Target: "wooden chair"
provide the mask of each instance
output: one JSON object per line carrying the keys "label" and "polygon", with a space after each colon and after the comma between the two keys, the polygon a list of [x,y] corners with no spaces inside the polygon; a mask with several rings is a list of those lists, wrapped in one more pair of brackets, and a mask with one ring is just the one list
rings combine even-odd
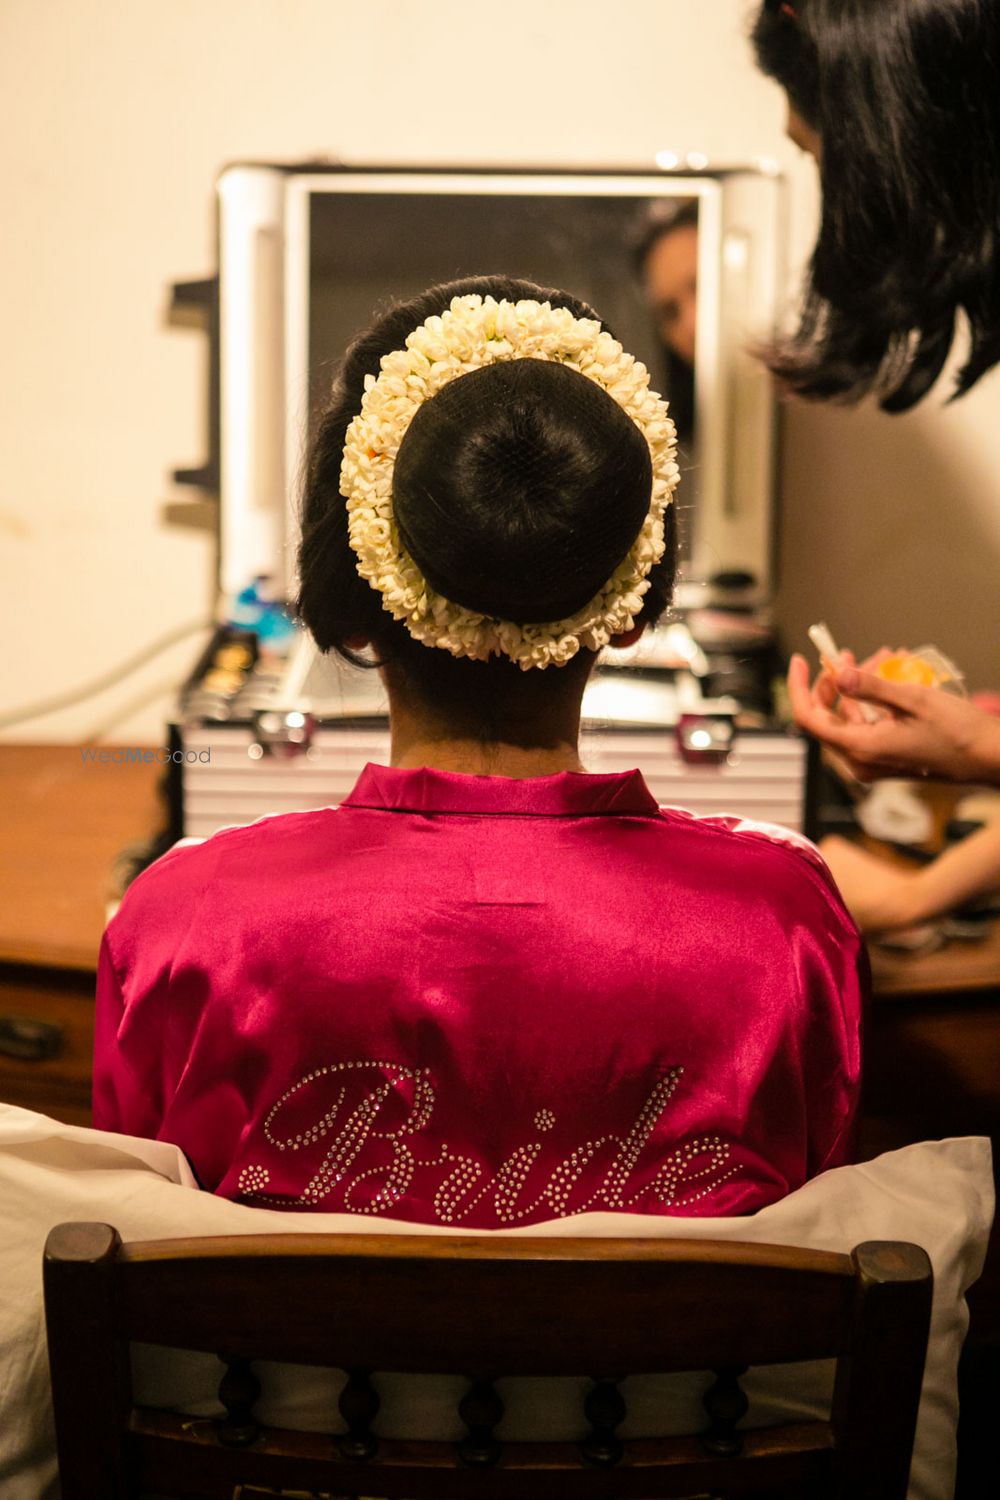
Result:
{"label": "wooden chair", "polygon": [[[932,1273],[924,1250],[906,1243],[860,1244],[850,1256],[780,1247],[704,1241],[286,1235],[123,1243],[109,1225],[78,1222],[53,1228],[45,1248],[45,1300],[63,1500],[117,1500],[142,1494],[237,1498],[264,1493],[520,1500],[607,1497],[851,1496],[851,1500],[904,1500],[929,1327]],[[128,1341],[220,1353],[228,1368],[218,1392],[227,1415],[220,1421],[179,1416],[132,1405]],[[458,1409],[468,1434],[461,1443],[380,1441],[374,1434],[379,1403],[370,1372],[464,1373],[471,1383]],[[503,1375],[589,1375],[579,1444],[502,1444],[494,1434],[504,1410],[492,1381]],[[738,1379],[747,1366],[832,1357],[838,1360],[831,1420],[738,1431],[747,1403]],[[259,1389],[249,1363],[253,1357],[350,1371],[328,1436],[261,1428],[252,1415]],[[717,1375],[704,1400],[708,1420],[701,1436],[622,1442],[615,1434],[627,1411],[618,1384],[624,1374],[707,1370]]]}

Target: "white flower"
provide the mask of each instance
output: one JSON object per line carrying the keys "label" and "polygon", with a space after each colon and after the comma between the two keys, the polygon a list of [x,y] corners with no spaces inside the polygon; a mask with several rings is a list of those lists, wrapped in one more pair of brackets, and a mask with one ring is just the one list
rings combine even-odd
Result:
{"label": "white flower", "polygon": [[[593,319],[576,319],[569,310],[525,299],[514,304],[472,294],[454,298],[446,312],[428,319],[406,339],[406,347],[382,357],[379,377],[366,376],[361,409],[348,428],[341,473],[341,491],[347,501],[349,542],[356,555],[358,572],[382,595],[383,606],[420,642],[479,661],[503,653],[525,670],[566,664],[581,647],[599,651],[615,635],[631,629],[649,585],[647,574],[664,553],[664,511],[679,480],[675,429],[666,402],[650,390],[648,371]],[[523,626],[483,617],[437,595],[401,547],[391,511],[394,458],[417,409],[453,379],[494,362],[519,357],[564,363],[608,391],[641,431],[650,450],[653,473],[649,513],[629,553],[597,596],[573,616],[556,622]]]}

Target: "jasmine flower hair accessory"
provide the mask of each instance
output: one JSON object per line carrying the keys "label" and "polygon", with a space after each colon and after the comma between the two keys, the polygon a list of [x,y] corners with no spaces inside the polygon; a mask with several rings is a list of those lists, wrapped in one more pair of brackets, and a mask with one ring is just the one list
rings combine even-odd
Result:
{"label": "jasmine flower hair accessory", "polygon": [[[349,537],[359,573],[382,597],[382,605],[418,642],[478,661],[504,654],[524,670],[564,664],[583,647],[597,651],[633,626],[648,587],[648,573],[664,554],[664,513],[679,480],[675,430],[665,401],[649,388],[648,371],[593,319],[574,317],[569,309],[531,300],[513,302],[475,294],[455,297],[444,314],[430,317],[407,337],[404,348],[382,357],[379,376],[367,376],[361,410],[348,427],[341,472],[341,492],[347,502]],[[629,552],[597,594],[572,616],[555,621],[521,624],[477,613],[436,594],[402,544],[393,511],[393,473],[398,452],[416,411],[453,380],[500,361],[526,360],[557,362],[576,371],[606,391],[637,426],[650,450],[652,480],[649,509]]]}

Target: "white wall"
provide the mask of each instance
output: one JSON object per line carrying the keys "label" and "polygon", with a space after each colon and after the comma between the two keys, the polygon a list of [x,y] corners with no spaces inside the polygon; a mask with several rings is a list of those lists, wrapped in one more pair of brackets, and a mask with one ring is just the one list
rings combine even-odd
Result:
{"label": "white wall", "polygon": [[[490,0],[0,0],[0,90],[8,126],[0,138],[0,179],[7,185],[0,244],[0,546],[0,588],[7,648],[0,710],[72,690],[175,627],[211,613],[213,561],[208,537],[167,526],[161,518],[169,468],[202,458],[203,350],[197,336],[164,327],[167,282],[213,270],[212,183],[226,160],[327,155],[367,161],[645,164],[659,148],[701,149],[716,161],[775,155],[792,173],[795,245],[804,250],[814,201],[810,170],[783,140],[781,98],[753,69],[744,36],[750,0]],[[895,423],[840,413],[797,413],[786,425],[788,468],[781,610],[796,635],[820,612],[843,639],[861,646],[933,636],[988,679],[993,652],[984,591],[1000,565],[999,466],[988,396],[961,408]],[[171,687],[194,659],[193,639],[91,702],[7,731],[8,738],[78,741],[105,726],[116,740],[157,740]],[[142,710],[127,711],[136,695],[154,695]]]}
{"label": "white wall", "polygon": [[950,388],[944,381],[928,403],[903,417],[889,417],[874,409],[851,410],[797,405],[785,424],[778,616],[787,641],[802,644],[808,623],[826,618],[840,644],[869,649],[879,646],[937,644],[964,667],[970,688],[1000,685],[1000,374],[995,370],[954,407],[943,404]]}

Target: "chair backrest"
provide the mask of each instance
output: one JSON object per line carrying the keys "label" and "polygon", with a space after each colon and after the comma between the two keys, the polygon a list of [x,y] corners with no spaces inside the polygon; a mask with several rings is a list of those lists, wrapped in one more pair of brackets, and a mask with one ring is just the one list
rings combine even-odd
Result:
{"label": "chair backrest", "polygon": [[[113,1227],[65,1223],[51,1230],[44,1254],[45,1303],[63,1500],[118,1500],[142,1494],[248,1497],[256,1490],[377,1497],[546,1497],[799,1495],[904,1500],[929,1327],[932,1273],[926,1253],[905,1243],[866,1242],[849,1255],[713,1241],[294,1235],[212,1238],[123,1244]],[[216,1422],[133,1407],[128,1342],[219,1353],[228,1367],[218,1392],[227,1416]],[[392,1442],[376,1438],[378,1403],[372,1372],[461,1373],[470,1381],[459,1410],[467,1434],[462,1442]],[[594,1380],[584,1403],[581,1443],[501,1443],[495,1433],[504,1409],[492,1382],[504,1375],[585,1375]],[[738,1430],[747,1403],[738,1381],[747,1366],[831,1358],[838,1359],[831,1420]],[[259,1389],[249,1363],[253,1358],[336,1368],[349,1373],[327,1436],[262,1428],[252,1413]],[[622,1442],[616,1434],[627,1412],[619,1384],[625,1374],[716,1371],[705,1400],[705,1429],[699,1436]]]}

